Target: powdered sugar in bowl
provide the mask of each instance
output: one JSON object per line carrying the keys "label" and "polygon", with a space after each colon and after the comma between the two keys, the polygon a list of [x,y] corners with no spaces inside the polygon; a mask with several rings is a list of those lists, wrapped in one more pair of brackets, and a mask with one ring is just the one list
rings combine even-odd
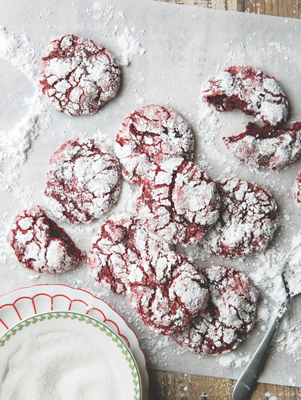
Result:
{"label": "powdered sugar in bowl", "polygon": [[65,400],[79,400],[105,398],[109,400],[142,400],[142,391],[140,374],[135,359],[128,348],[117,334],[112,331],[108,326],[86,315],[67,311],[58,311],[39,314],[23,320],[8,330],[0,339],[0,351],[2,362],[0,368],[0,400],[13,399],[27,400],[37,398],[41,400],[49,400],[61,398]]}

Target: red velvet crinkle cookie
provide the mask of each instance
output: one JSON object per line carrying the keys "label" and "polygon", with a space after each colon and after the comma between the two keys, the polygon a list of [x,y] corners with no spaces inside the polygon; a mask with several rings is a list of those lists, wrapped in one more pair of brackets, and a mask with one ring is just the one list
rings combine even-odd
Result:
{"label": "red velvet crinkle cookie", "polygon": [[170,250],[166,242],[147,231],[136,216],[121,214],[110,219],[102,225],[89,253],[89,261],[93,277],[104,287],[120,294],[124,294],[133,308],[141,317],[146,327],[157,333],[164,334],[169,334],[181,331],[187,327],[193,318],[202,313],[207,303],[209,294],[206,285],[206,281],[203,275],[199,273],[196,266],[185,257],[177,254]]}
{"label": "red velvet crinkle cookie", "polygon": [[57,225],[54,221],[47,217],[48,216],[37,206],[19,214],[15,219],[12,225],[11,234],[11,245],[19,261],[22,266],[40,273],[47,273],[52,274],[66,272],[85,261],[85,252],[77,248],[74,243],[64,230]]}
{"label": "red velvet crinkle cookie", "polygon": [[134,184],[141,185],[146,174],[152,170],[155,166],[160,165],[168,159],[174,157],[181,157],[187,160],[192,160],[193,156],[194,144],[193,134],[189,125],[183,117],[171,107],[165,107],[154,105],[149,105],[137,110],[136,110],[124,119],[121,127],[116,136],[115,145],[115,151],[123,166],[122,172],[126,180]]}
{"label": "red velvet crinkle cookie", "polygon": [[51,158],[48,165],[47,182],[45,193],[47,197],[47,204],[55,217],[74,223],[89,222],[94,218],[98,218],[108,211],[117,199],[120,191],[121,182],[120,177],[120,169],[118,161],[112,152],[91,139],[78,139],[67,141],[57,149]]}
{"label": "red velvet crinkle cookie", "polygon": [[293,195],[299,208],[301,208],[301,171],[300,171],[295,180],[293,186]]}
{"label": "red velvet crinkle cookie", "polygon": [[105,103],[115,97],[120,85],[120,68],[113,54],[104,47],[91,40],[70,34],[66,34],[53,40],[47,47],[42,57],[41,85],[43,94],[49,98],[50,102],[55,109],[69,115],[87,115],[95,112]]}
{"label": "red velvet crinkle cookie", "polygon": [[214,182],[197,166],[191,162],[180,158],[173,158],[165,162],[160,166],[156,167],[145,179],[141,189],[141,195],[137,198],[136,210],[141,218],[145,223],[148,229],[161,237],[169,243],[186,245],[198,242],[218,219],[220,202],[218,193]]}
{"label": "red velvet crinkle cookie", "polygon": [[160,251],[169,252],[169,245],[161,239],[144,228],[137,217],[127,213],[122,213],[118,215],[113,216],[103,224],[102,224],[96,237],[93,241],[92,246],[88,257],[90,265],[90,269],[93,277],[104,288],[120,294],[125,294],[128,288],[129,284],[146,284],[145,275],[143,268],[149,273],[160,266],[158,263],[158,255]]}
{"label": "red velvet crinkle cookie", "polygon": [[[127,299],[134,310],[140,315],[142,320],[147,328],[157,333],[167,335],[174,334],[183,330],[189,326],[192,320],[203,313],[207,303],[209,294],[204,276],[198,271],[197,266],[192,263],[188,258],[170,251],[165,251],[159,254],[159,268],[157,267],[153,273],[146,274],[146,285],[132,285],[126,294]],[[161,276],[160,281],[157,275]]]}
{"label": "red velvet crinkle cookie", "polygon": [[280,86],[275,79],[270,77],[258,69],[250,66],[231,66],[216,74],[205,83],[202,89],[203,95],[203,99],[209,103],[214,105],[217,111],[231,111],[236,108],[248,115],[252,115],[257,118],[273,126],[283,122],[287,119],[289,106],[285,94]]}
{"label": "red velvet crinkle cookie", "polygon": [[247,256],[255,252],[264,250],[272,239],[274,232],[278,227],[277,216],[277,205],[267,189],[255,183],[250,183],[244,180],[233,179],[231,179],[215,182],[221,199],[221,213],[217,222],[200,243],[201,248],[218,256],[227,258],[243,256]]}
{"label": "red velvet crinkle cookie", "polygon": [[256,313],[258,293],[250,278],[243,272],[221,265],[216,266],[212,265],[201,270],[206,277],[210,294],[207,307],[203,315],[197,318],[192,322],[191,326],[181,333],[174,335],[173,338],[179,345],[196,353],[209,354],[219,354],[224,353],[236,348],[238,345],[252,329],[256,320]]}
{"label": "red velvet crinkle cookie", "polygon": [[301,155],[301,122],[297,122],[290,128],[277,128],[266,125],[261,127],[253,123],[249,123],[246,128],[246,131],[237,136],[228,137],[224,137],[223,140],[226,146],[231,153],[242,162],[253,167],[265,167],[274,170],[278,170],[295,161]]}

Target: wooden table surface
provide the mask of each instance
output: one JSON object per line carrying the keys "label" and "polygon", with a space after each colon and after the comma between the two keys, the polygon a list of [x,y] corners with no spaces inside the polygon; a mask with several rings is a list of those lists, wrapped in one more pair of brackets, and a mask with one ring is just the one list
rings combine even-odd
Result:
{"label": "wooden table surface", "polygon": [[[231,400],[234,386],[236,382],[235,380],[199,376],[169,372],[154,370],[149,370],[150,381],[149,400]],[[301,18],[301,0],[157,0],[172,3],[194,5],[222,10],[227,10],[254,13],[271,15],[292,18]],[[250,399],[251,400],[297,400],[301,399],[301,388],[258,383]]]}

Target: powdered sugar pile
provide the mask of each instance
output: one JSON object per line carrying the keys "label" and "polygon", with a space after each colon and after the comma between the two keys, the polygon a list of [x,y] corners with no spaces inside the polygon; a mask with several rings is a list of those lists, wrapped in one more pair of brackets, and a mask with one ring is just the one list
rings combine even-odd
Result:
{"label": "powdered sugar pile", "polygon": [[134,56],[144,54],[146,50],[142,47],[138,37],[144,34],[144,30],[139,31],[133,26],[127,26],[125,14],[121,11],[117,12],[115,11],[116,7],[112,5],[99,2],[95,2],[91,8],[87,8],[86,12],[91,16],[93,20],[100,21],[106,25],[115,25],[111,34],[115,37],[120,49],[119,61],[122,66],[127,66],[131,63]]}
{"label": "powdered sugar pile", "polygon": [[22,200],[26,202],[31,193],[31,188],[22,188],[17,182],[19,175],[19,169],[26,161],[26,155],[31,145],[32,141],[36,139],[38,135],[43,133],[50,121],[50,118],[47,107],[40,93],[38,85],[39,73],[35,50],[25,34],[18,36],[2,27],[0,27],[0,58],[10,62],[12,66],[20,70],[33,85],[35,90],[34,95],[30,98],[24,98],[28,108],[28,112],[10,129],[0,132],[1,139],[0,146],[0,189],[7,191],[11,191],[16,199]]}

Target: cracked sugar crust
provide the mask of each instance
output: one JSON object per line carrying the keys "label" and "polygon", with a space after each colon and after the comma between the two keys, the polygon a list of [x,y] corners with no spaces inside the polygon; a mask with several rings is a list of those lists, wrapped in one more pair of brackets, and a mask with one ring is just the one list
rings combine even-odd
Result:
{"label": "cracked sugar crust", "polygon": [[61,228],[42,211],[38,205],[28,210],[25,210],[16,217],[12,225],[10,242],[21,265],[26,268],[33,270],[39,273],[46,273],[53,274],[65,272],[71,270],[79,264],[85,262],[85,252],[77,248],[74,243],[64,230]]}
{"label": "cracked sugar crust", "polygon": [[219,196],[214,182],[197,166],[193,163],[180,158],[174,158],[169,160],[157,167],[145,178],[144,183],[141,188],[141,195],[137,198],[136,209],[140,217],[145,223],[147,228],[162,238],[169,243],[186,245],[198,242],[218,219],[220,203]]}
{"label": "cracked sugar crust", "polygon": [[227,137],[223,138],[225,145],[232,154],[242,162],[253,167],[264,167],[273,170],[278,170],[295,161],[301,155],[301,122],[297,122],[290,128],[275,128],[268,125],[260,127],[254,123],[249,123],[246,128],[246,131],[237,136]]}
{"label": "cracked sugar crust", "polygon": [[55,39],[48,45],[43,54],[42,58],[41,85],[43,94],[48,97],[51,104],[56,110],[69,115],[86,115],[96,112],[102,105],[116,96],[120,85],[120,76],[121,70],[113,54],[104,47],[89,39],[76,36],[71,34],[67,34]]}
{"label": "cracked sugar crust", "polygon": [[232,179],[215,182],[221,199],[221,213],[217,222],[200,243],[202,249],[217,256],[229,258],[243,256],[247,256],[255,252],[264,250],[272,239],[274,232],[278,227],[277,216],[277,205],[267,189],[257,184],[232,178]]}
{"label": "cracked sugar crust", "polygon": [[120,294],[125,295],[133,309],[137,312],[148,329],[161,334],[169,334],[181,331],[187,327],[193,318],[202,313],[207,303],[209,294],[204,276],[198,271],[196,266],[187,258],[177,254],[169,249],[168,245],[164,241],[148,231],[137,217],[129,214],[120,214],[110,219],[102,225],[89,253],[89,260],[92,276],[104,287]]}
{"label": "cracked sugar crust", "polygon": [[301,170],[295,179],[293,186],[293,195],[296,201],[297,206],[301,209]]}
{"label": "cracked sugar crust", "polygon": [[208,304],[203,315],[195,319],[190,327],[183,332],[173,336],[172,337],[179,345],[196,353],[209,354],[219,354],[224,353],[236,348],[251,330],[255,324],[258,293],[250,278],[243,272],[221,265],[215,266],[203,267],[201,271],[206,277],[210,294]]}
{"label": "cracked sugar crust", "polygon": [[253,115],[257,119],[261,119],[262,121],[274,126],[283,122],[287,119],[289,107],[287,99],[282,89],[275,79],[270,77],[260,70],[250,66],[231,66],[218,73],[207,81],[203,86],[202,91],[204,101],[214,105],[217,111],[232,111],[235,107],[248,115]]}
{"label": "cracked sugar crust", "polygon": [[141,185],[146,175],[156,166],[160,165],[170,158],[177,157],[181,157],[187,160],[192,160],[194,148],[194,139],[193,134],[189,125],[186,121],[177,111],[170,107],[165,107],[154,105],[148,105],[135,111],[125,118],[115,140],[115,151],[123,166],[122,172],[125,179],[131,183]]}
{"label": "cracked sugar crust", "polygon": [[160,269],[161,265],[158,259],[160,252],[170,252],[168,244],[161,239],[144,228],[138,217],[127,213],[122,213],[118,215],[113,216],[103,224],[102,224],[96,237],[93,241],[92,246],[88,257],[90,265],[90,269],[93,277],[104,288],[120,294],[125,294],[129,284],[146,284],[143,267],[146,262],[145,270],[150,270],[149,264],[153,265],[152,270],[156,269],[159,280],[164,278],[163,273]]}
{"label": "cracked sugar crust", "polygon": [[91,139],[78,139],[67,141],[57,149],[49,161],[45,194],[46,196],[46,203],[53,215],[57,218],[74,223],[89,222],[95,218],[98,218],[108,211],[116,201],[119,195],[121,185],[119,164],[116,158],[112,152]]}

